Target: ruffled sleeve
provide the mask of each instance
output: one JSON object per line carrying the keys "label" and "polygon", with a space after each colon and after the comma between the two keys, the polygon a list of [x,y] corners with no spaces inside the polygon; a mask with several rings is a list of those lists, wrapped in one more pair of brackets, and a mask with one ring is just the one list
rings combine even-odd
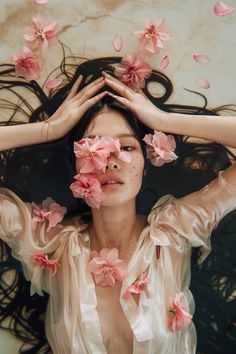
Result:
{"label": "ruffled sleeve", "polygon": [[47,232],[47,225],[42,223],[34,233],[32,230],[32,217],[31,204],[23,202],[16,194],[9,190],[4,188],[0,188],[0,238],[11,247],[13,257],[17,259],[21,262],[26,279],[31,281],[31,296],[36,292],[40,295],[43,295],[43,290],[49,293],[49,283],[53,277],[55,277],[57,261],[53,257],[60,243],[56,236],[60,231],[62,226],[58,225],[49,232]]}
{"label": "ruffled sleeve", "polygon": [[191,247],[200,247],[200,256],[198,260],[198,264],[202,263],[211,251],[211,243],[210,236],[213,230],[215,229],[222,218],[236,208],[236,188],[227,182],[226,178],[224,176],[226,171],[220,171],[218,177],[199,191],[190,194],[184,197],[176,199],[172,196],[165,196],[164,206],[156,212],[155,205],[149,216],[151,222],[160,230],[156,234],[160,239],[162,234],[169,234],[169,240],[172,239],[171,242],[165,241],[169,244],[174,243],[178,244],[178,240],[183,237]]}

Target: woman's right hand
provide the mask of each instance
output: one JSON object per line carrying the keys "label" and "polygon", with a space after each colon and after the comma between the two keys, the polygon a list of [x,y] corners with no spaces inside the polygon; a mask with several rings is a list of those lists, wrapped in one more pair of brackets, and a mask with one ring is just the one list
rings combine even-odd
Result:
{"label": "woman's right hand", "polygon": [[60,138],[67,134],[79,121],[86,111],[91,107],[105,95],[106,91],[99,94],[95,95],[105,84],[105,81],[103,76],[95,80],[86,86],[81,90],[77,92],[81,83],[82,79],[82,75],[80,75],[77,80],[72,87],[68,95],[65,100],[53,115],[47,120],[43,122],[46,127],[48,140],[52,140]]}

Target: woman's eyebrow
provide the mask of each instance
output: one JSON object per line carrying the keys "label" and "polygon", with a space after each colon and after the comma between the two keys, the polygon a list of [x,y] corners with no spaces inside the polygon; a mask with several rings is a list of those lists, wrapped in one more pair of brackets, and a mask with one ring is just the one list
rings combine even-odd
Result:
{"label": "woman's eyebrow", "polygon": [[[120,134],[114,137],[119,138],[123,138],[128,137],[135,138],[135,136],[131,134],[126,133],[124,134]],[[91,134],[84,137],[87,138],[95,138],[96,135],[99,137],[101,137],[101,136],[97,134]]]}

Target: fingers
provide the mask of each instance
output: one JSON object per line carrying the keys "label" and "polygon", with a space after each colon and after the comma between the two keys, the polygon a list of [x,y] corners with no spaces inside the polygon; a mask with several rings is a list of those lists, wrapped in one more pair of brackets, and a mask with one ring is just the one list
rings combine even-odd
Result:
{"label": "fingers", "polygon": [[74,98],[76,101],[79,99],[79,103],[82,104],[93,96],[105,85],[105,81],[103,77],[99,77],[99,78],[95,80],[85,87],[79,92],[77,94]]}
{"label": "fingers", "polygon": [[80,75],[79,76],[73,85],[68,95],[67,96],[65,101],[69,100],[71,98],[77,93],[78,89],[83,77],[84,76]]}
{"label": "fingers", "polygon": [[136,92],[124,84],[114,77],[110,75],[104,71],[102,71],[103,76],[104,74],[106,84],[114,90],[124,97],[128,98],[126,99],[131,99]]}
{"label": "fingers", "polygon": [[105,92],[100,93],[95,96],[91,98],[86,100],[80,107],[81,113],[83,114],[91,107],[97,103],[101,98],[107,94],[109,93],[107,91],[103,91]]}
{"label": "fingers", "polygon": [[125,98],[117,95],[112,94],[111,92],[107,91],[107,94],[111,96],[121,103],[129,109],[132,110],[134,110],[134,107],[132,102]]}

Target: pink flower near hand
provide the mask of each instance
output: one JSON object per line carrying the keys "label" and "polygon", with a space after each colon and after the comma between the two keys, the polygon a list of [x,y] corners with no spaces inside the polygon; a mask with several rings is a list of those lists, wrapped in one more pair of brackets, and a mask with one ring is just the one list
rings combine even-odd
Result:
{"label": "pink flower near hand", "polygon": [[48,255],[46,255],[43,253],[39,252],[39,253],[34,254],[32,258],[35,263],[41,267],[45,269],[48,269],[52,271],[52,275],[55,275],[58,269],[59,264],[58,261],[59,260],[48,259]]}
{"label": "pink flower near hand", "polygon": [[114,74],[118,80],[125,84],[129,87],[136,90],[143,88],[145,85],[145,78],[148,78],[151,74],[152,73],[152,69],[150,65],[134,54],[130,54],[123,57],[120,63],[114,65],[115,69],[114,70]]}
{"label": "pink flower near hand", "polygon": [[97,178],[96,178],[91,174],[79,174],[74,177],[76,180],[76,182],[74,182],[70,185],[70,189],[72,190],[74,197],[79,198],[83,198],[90,207],[99,209],[100,208],[100,204],[104,199],[105,195],[101,188],[101,185]]}
{"label": "pink flower near hand", "polygon": [[137,293],[137,294],[144,290],[145,287],[148,283],[148,279],[145,272],[143,272],[135,282],[130,286],[127,289],[123,296],[126,300],[127,299],[131,296],[131,293]]}
{"label": "pink flower near hand", "polygon": [[110,152],[109,148],[105,142],[97,136],[94,138],[84,138],[79,141],[74,143],[74,152],[77,158],[77,165],[80,173],[94,173],[102,170],[104,173],[106,168],[107,162],[107,157],[109,156]]}
{"label": "pink flower near hand", "polygon": [[171,135],[167,135],[162,132],[160,132],[154,131],[154,135],[150,134],[145,135],[144,140],[146,144],[147,156],[150,160],[153,165],[159,167],[163,165],[164,163],[168,163],[176,159],[177,159],[177,155],[173,152],[175,150],[176,146],[175,140],[173,136]]}
{"label": "pink flower near hand", "polygon": [[40,73],[42,68],[42,63],[43,63],[42,59],[35,54],[29,49],[25,47],[23,47],[20,51],[20,55],[18,56],[14,56],[12,59],[15,66],[16,76],[22,75],[24,76],[26,80],[30,81],[32,80],[36,80],[40,77]]}
{"label": "pink flower near hand", "polygon": [[127,263],[123,260],[118,259],[118,248],[107,249],[109,248],[103,248],[100,252],[94,251],[90,254],[92,258],[88,264],[88,271],[92,273],[95,281],[97,285],[104,286],[110,286],[115,287],[115,280],[122,281],[126,275],[127,269]]}
{"label": "pink flower near hand", "polygon": [[34,232],[37,226],[37,223],[41,223],[47,221],[48,221],[48,225],[47,232],[53,227],[55,227],[58,223],[62,221],[67,210],[65,207],[62,207],[58,204],[54,202],[51,198],[47,198],[47,199],[43,201],[41,206],[38,205],[33,202],[32,205],[33,218],[32,221],[32,229]]}
{"label": "pink flower near hand", "polygon": [[193,316],[184,310],[184,306],[186,306],[186,304],[184,301],[184,294],[181,292],[176,294],[173,300],[170,299],[170,308],[169,312],[171,313],[171,317],[169,323],[170,330],[175,331],[180,331],[185,329],[189,324]]}
{"label": "pink flower near hand", "polygon": [[30,48],[32,48],[38,45],[42,52],[43,52],[47,51],[49,43],[55,41],[56,39],[55,37],[58,25],[58,22],[55,20],[46,20],[40,17],[40,16],[36,16],[32,18],[33,25],[32,27],[28,26],[23,29],[23,36],[27,43]]}
{"label": "pink flower near hand", "polygon": [[145,27],[143,31],[137,31],[133,32],[134,36],[139,40],[140,48],[145,54],[153,55],[154,54],[159,52],[163,47],[163,41],[169,40],[170,38],[169,30],[165,27],[164,19],[161,19],[157,21],[147,21]]}

